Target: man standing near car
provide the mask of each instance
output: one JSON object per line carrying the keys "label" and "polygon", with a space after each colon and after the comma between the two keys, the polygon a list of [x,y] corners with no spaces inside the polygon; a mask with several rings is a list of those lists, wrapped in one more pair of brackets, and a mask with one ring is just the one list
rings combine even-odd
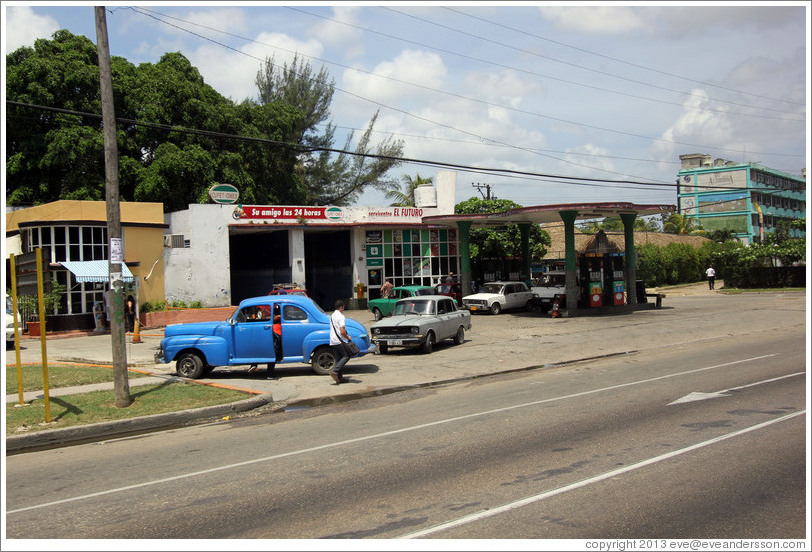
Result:
{"label": "man standing near car", "polygon": [[350,357],[348,352],[344,344],[352,340],[346,330],[345,316],[343,315],[344,307],[344,302],[340,299],[336,299],[334,307],[334,311],[330,318],[331,323],[330,342],[336,361],[330,373],[333,380],[338,384],[348,382],[341,373],[341,370],[348,361]]}

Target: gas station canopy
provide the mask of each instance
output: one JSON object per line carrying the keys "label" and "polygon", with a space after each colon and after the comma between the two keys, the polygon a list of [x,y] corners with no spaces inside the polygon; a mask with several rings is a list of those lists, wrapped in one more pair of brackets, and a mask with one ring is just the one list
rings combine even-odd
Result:
{"label": "gas station canopy", "polygon": [[576,212],[576,220],[601,218],[626,214],[634,214],[638,216],[644,216],[676,212],[676,205],[643,205],[620,202],[601,202],[599,203],[583,203],[544,205],[524,207],[493,213],[438,215],[422,217],[423,222],[428,224],[470,221],[473,226],[501,226],[507,224],[516,224],[527,223],[532,224],[561,222],[560,212]]}

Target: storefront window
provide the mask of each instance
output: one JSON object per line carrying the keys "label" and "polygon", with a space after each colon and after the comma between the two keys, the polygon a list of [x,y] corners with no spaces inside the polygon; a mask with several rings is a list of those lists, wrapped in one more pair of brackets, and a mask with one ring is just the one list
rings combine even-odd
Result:
{"label": "storefront window", "polygon": [[[406,285],[433,285],[451,272],[458,274],[457,234],[455,229],[439,229],[367,230],[366,235],[366,256],[370,282],[390,280],[395,286]],[[370,292],[373,296],[377,290],[371,289]]]}

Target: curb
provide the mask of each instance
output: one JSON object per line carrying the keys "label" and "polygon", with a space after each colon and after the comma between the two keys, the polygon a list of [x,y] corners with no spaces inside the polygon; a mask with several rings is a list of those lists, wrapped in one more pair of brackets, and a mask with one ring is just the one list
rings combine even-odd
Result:
{"label": "curb", "polygon": [[459,382],[533,370],[546,367],[559,366],[617,356],[621,356],[638,352],[637,349],[545,364],[514,368],[489,373],[464,376],[426,383],[395,386],[337,396],[333,395],[285,402],[275,403],[270,394],[259,395],[240,401],[214,406],[93,424],[48,430],[25,435],[6,437],[6,453],[32,452],[36,450],[68,445],[75,445],[107,438],[115,438],[148,431],[169,429],[175,427],[193,425],[220,418],[232,413],[242,413],[258,409],[271,404],[273,412],[284,410],[291,407],[315,407],[372,397],[387,395],[405,390],[441,386]]}
{"label": "curb", "polygon": [[[239,401],[225,404],[180,411],[85,425],[42,431],[26,435],[7,436],[5,440],[7,453],[30,452],[34,449],[38,449],[70,444],[78,444],[85,441],[93,441],[103,438],[113,438],[148,431],[195,424],[208,420],[216,419],[234,413],[240,413],[274,404],[271,394],[265,394]],[[285,407],[279,405],[279,410]]]}

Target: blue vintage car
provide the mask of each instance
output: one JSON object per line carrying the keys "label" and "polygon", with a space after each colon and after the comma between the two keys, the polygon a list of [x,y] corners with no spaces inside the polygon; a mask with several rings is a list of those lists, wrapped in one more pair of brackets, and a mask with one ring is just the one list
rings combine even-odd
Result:
{"label": "blue vintage car", "polygon": [[[311,298],[298,295],[273,295],[252,298],[242,301],[232,316],[224,321],[167,325],[159,350],[155,354],[155,363],[167,363],[175,361],[178,375],[190,378],[197,378],[219,366],[233,366],[266,363],[310,363],[314,372],[327,375],[337,360],[329,344],[330,318]],[[369,336],[363,324],[346,317],[346,330],[360,350],[356,357],[371,353]],[[283,358],[277,362],[274,347],[271,316],[276,305],[281,316]]]}

